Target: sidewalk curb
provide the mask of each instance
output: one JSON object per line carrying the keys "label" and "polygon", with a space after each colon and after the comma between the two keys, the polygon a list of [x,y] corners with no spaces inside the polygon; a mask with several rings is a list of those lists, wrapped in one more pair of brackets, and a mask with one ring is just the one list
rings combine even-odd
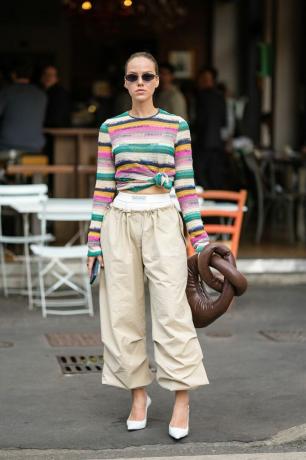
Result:
{"label": "sidewalk curb", "polygon": [[[25,459],[34,460],[97,460],[102,459],[106,460],[113,459],[122,460],[128,458],[132,460],[164,460],[168,459],[175,460],[181,460],[189,458],[193,460],[304,460],[306,457],[306,449],[302,452],[284,452],[283,448],[291,444],[306,441],[306,424],[302,424],[279,432],[269,439],[259,441],[243,442],[238,441],[228,442],[204,443],[180,443],[176,442],[172,445],[145,445],[141,447],[128,447],[124,449],[86,450],[52,449],[41,450],[39,449],[0,449],[0,459],[10,460],[8,459],[21,460]],[[168,456],[161,456],[157,454],[169,452]],[[211,453],[204,455],[199,455],[199,451]],[[270,453],[265,451],[275,447],[276,449]],[[218,450],[229,453],[214,453]],[[192,451],[197,451],[197,454],[192,455]],[[283,451],[278,451],[281,446]],[[240,452],[234,453],[233,449]],[[260,451],[254,453],[258,448]],[[149,455],[146,457],[146,450]],[[151,455],[155,452],[155,456]],[[250,452],[250,447],[253,452]]]}

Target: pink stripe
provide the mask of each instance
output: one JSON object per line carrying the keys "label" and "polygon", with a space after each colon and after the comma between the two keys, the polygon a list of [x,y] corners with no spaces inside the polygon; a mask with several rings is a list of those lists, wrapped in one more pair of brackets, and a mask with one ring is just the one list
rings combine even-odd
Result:
{"label": "pink stripe", "polygon": [[175,153],[176,157],[181,157],[182,155],[182,157],[186,156],[190,156],[191,150],[184,150],[180,151],[176,151]]}
{"label": "pink stripe", "polygon": [[[191,167],[190,163],[187,159],[185,160],[181,160],[177,161],[176,166],[176,170],[179,171],[177,170],[182,170],[191,169]],[[182,178],[178,180],[183,180]]]}
{"label": "pink stripe", "polygon": [[112,152],[108,152],[100,151],[98,153],[98,157],[100,158],[104,158],[111,159],[112,157]]}
{"label": "pink stripe", "polygon": [[140,167],[131,168],[122,170],[118,169],[117,168],[116,178],[119,177],[124,177],[126,174],[131,173],[139,173],[141,172],[145,174],[145,175],[152,174],[152,176],[156,173],[152,172],[145,167],[138,166]]}
{"label": "pink stripe", "polygon": [[184,202],[188,201],[192,198],[195,197],[195,198],[197,197],[193,194],[189,194],[191,195],[178,196],[179,201],[182,202],[180,201]]}
{"label": "pink stripe", "polygon": [[112,200],[112,198],[110,197],[105,196],[103,195],[104,196],[99,196],[94,194],[94,199],[95,201],[104,202],[111,202]]}
{"label": "pink stripe", "polygon": [[195,237],[191,237],[192,242],[193,244],[201,240],[203,240],[203,235],[204,237],[206,233],[207,232],[203,231],[203,234],[200,235]]}

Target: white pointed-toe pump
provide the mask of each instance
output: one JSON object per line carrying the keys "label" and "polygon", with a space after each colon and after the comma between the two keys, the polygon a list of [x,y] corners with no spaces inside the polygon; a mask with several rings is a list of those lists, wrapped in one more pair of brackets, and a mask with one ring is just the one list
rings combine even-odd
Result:
{"label": "white pointed-toe pump", "polygon": [[172,426],[169,423],[169,435],[175,439],[177,440],[187,436],[189,433],[189,404],[188,407],[188,412],[187,427],[185,428],[176,427]]}
{"label": "white pointed-toe pump", "polygon": [[134,430],[139,430],[145,428],[147,424],[147,414],[148,408],[151,404],[151,399],[148,394],[147,397],[145,418],[139,421],[137,420],[131,420],[127,419],[126,424],[127,422],[127,428],[129,431]]}

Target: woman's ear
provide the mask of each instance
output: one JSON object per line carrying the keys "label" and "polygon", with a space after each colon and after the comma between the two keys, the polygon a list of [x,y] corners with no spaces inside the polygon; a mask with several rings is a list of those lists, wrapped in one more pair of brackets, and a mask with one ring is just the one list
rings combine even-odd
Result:
{"label": "woman's ear", "polygon": [[159,77],[157,77],[156,80],[156,84],[155,88],[158,88],[159,84]]}

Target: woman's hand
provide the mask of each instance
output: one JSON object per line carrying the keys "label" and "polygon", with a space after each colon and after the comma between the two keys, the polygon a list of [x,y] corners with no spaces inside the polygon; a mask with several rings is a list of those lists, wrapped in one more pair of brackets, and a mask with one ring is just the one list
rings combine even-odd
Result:
{"label": "woman's hand", "polygon": [[95,259],[97,258],[99,262],[101,268],[105,267],[104,266],[104,263],[103,256],[101,255],[97,256],[89,256],[87,259],[87,265],[88,275],[90,278],[92,270]]}

